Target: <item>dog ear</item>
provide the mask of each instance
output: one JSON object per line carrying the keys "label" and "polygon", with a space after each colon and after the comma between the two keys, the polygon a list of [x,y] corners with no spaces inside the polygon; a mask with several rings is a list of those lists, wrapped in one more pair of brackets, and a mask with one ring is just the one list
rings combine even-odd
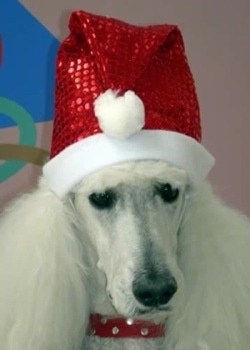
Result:
{"label": "dog ear", "polygon": [[22,349],[29,350],[53,350],[58,349],[62,350],[79,349],[86,329],[88,318],[88,298],[85,279],[86,271],[83,261],[82,245],[78,240],[72,229],[71,220],[71,214],[64,202],[56,197],[47,187],[42,178],[39,187],[30,194],[25,194],[15,201],[1,214],[0,223],[0,348],[6,350],[18,350]]}
{"label": "dog ear", "polygon": [[178,252],[178,264],[183,274],[184,280],[184,296],[181,307],[170,319],[169,331],[172,335],[169,344],[178,344],[180,348],[196,348],[198,343],[207,344],[207,348],[216,349],[248,349],[250,340],[250,319],[248,311],[250,304],[250,276],[249,272],[250,262],[250,223],[248,219],[236,211],[229,208],[216,197],[209,186],[205,184],[196,195],[191,196],[188,201],[184,218],[179,235]]}

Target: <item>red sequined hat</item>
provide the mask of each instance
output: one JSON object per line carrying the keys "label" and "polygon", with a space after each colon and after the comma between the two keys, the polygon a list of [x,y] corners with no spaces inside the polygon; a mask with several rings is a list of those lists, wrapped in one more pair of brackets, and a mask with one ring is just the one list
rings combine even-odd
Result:
{"label": "red sequined hat", "polygon": [[51,158],[43,169],[43,173],[50,187],[60,198],[66,194],[87,175],[106,166],[127,161],[153,159],[164,160],[186,170],[195,183],[204,179],[214,164],[214,159],[200,143],[201,135],[199,108],[193,78],[185,56],[183,40],[178,27],[171,25],[158,25],[143,27],[131,25],[115,19],[94,15],[81,11],[72,13],[69,25],[70,35],[61,45],[57,59],[56,98],[56,109],[52,142]]}

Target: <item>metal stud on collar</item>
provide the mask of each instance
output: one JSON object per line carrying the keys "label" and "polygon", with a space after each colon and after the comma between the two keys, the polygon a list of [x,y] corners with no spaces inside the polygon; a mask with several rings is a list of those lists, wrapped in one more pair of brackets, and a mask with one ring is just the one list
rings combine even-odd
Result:
{"label": "metal stud on collar", "polygon": [[113,327],[112,329],[112,333],[115,335],[117,335],[119,332],[119,328],[117,327]]}
{"label": "metal stud on collar", "polygon": [[101,319],[101,323],[104,324],[108,323],[107,322],[107,317],[105,316],[104,315]]}
{"label": "metal stud on collar", "polygon": [[141,335],[146,336],[149,332],[150,331],[146,328],[142,328],[141,333]]}
{"label": "metal stud on collar", "polygon": [[134,322],[135,321],[131,318],[128,318],[126,321],[126,322],[128,325],[132,325]]}

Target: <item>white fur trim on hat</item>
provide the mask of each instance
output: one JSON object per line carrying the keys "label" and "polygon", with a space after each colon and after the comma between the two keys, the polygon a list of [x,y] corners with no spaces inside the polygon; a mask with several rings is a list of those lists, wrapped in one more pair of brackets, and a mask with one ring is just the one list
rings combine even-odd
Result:
{"label": "white fur trim on hat", "polygon": [[144,105],[142,101],[134,92],[130,90],[126,92],[123,96],[118,96],[118,91],[114,91],[109,89],[97,98],[94,103],[94,108],[95,114],[98,119],[101,130],[107,135],[120,139],[125,139],[142,129],[145,123],[145,114]]}
{"label": "white fur trim on hat", "polygon": [[214,159],[203,146],[194,139],[181,133],[161,130],[142,130],[125,140],[121,140],[110,137],[102,133],[91,136],[71,145],[49,161],[43,168],[43,174],[52,190],[60,197],[64,196],[68,193],[86,176],[105,167],[116,164],[128,161],[147,160],[163,160],[185,170],[195,185],[200,183],[204,180],[214,164]]}

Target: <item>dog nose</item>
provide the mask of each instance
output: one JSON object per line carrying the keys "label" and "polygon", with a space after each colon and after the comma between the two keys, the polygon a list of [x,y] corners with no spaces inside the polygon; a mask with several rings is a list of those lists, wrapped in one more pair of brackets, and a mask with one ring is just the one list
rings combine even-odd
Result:
{"label": "dog nose", "polygon": [[150,307],[155,307],[167,304],[169,300],[173,297],[177,290],[177,285],[176,281],[173,277],[168,274],[158,276],[156,275],[146,275],[142,275],[133,282],[133,293],[135,297],[139,302],[145,306]]}

